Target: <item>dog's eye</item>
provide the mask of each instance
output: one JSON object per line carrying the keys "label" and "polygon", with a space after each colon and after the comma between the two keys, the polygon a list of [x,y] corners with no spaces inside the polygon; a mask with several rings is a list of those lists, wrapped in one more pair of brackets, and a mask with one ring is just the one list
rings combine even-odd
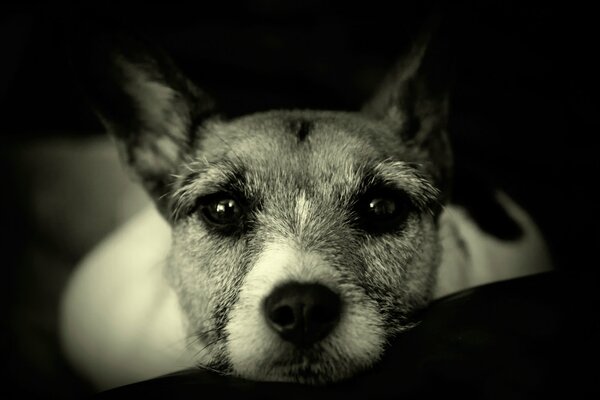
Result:
{"label": "dog's eye", "polygon": [[242,207],[236,199],[228,195],[224,194],[222,195],[213,195],[199,201],[199,212],[201,217],[208,223],[214,225],[226,227],[227,226],[237,225],[240,223],[243,213]]}
{"label": "dog's eye", "polygon": [[372,193],[365,196],[359,207],[359,214],[362,227],[366,230],[372,233],[382,233],[392,231],[401,228],[403,224],[406,220],[411,209],[408,197],[405,193],[391,190]]}
{"label": "dog's eye", "polygon": [[384,218],[392,216],[396,213],[397,209],[397,203],[394,199],[386,198],[375,198],[368,202],[368,212],[372,217],[377,218]]}

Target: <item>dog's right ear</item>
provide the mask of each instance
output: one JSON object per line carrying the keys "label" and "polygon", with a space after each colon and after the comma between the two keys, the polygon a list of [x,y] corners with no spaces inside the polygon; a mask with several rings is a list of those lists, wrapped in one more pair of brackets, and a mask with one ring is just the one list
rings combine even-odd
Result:
{"label": "dog's right ear", "polygon": [[85,43],[81,40],[77,40],[77,46],[72,46],[72,58],[75,74],[79,76],[83,90],[106,129],[116,139],[122,158],[131,169],[157,204],[158,208],[166,218],[170,218],[169,205],[171,185],[178,167],[192,149],[198,127],[216,113],[213,100],[188,80],[175,66],[169,57],[160,50],[139,38],[119,33],[94,32]]}
{"label": "dog's right ear", "polygon": [[439,32],[442,20],[441,14],[432,14],[424,23],[412,45],[383,81],[378,91],[363,107],[362,111],[368,115],[384,122],[391,126],[418,158],[421,164],[434,178],[438,186],[446,192],[451,179],[452,155],[446,131],[449,111],[449,98],[452,81],[453,59],[450,55],[448,43],[440,40],[442,36]]}

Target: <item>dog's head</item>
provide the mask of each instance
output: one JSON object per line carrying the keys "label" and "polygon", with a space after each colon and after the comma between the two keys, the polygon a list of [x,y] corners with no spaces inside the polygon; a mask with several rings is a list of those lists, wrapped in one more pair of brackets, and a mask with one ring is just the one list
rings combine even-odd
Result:
{"label": "dog's head", "polygon": [[436,221],[446,197],[451,159],[445,132],[447,93],[430,83],[425,73],[426,40],[419,40],[361,112],[273,111],[227,120],[219,116],[210,97],[184,77],[163,53],[134,39],[120,39],[98,49],[88,76],[88,88],[102,121],[117,140],[123,156],[172,226],[172,249],[166,273],[178,297],[194,342],[199,363],[249,379],[322,383],[346,378],[377,361],[391,337],[411,325],[411,314],[430,301],[440,250]]}

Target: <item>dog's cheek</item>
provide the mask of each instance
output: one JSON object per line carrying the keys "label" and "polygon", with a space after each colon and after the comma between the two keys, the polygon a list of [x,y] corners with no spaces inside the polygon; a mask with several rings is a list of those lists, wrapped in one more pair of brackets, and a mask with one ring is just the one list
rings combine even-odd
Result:
{"label": "dog's cheek", "polygon": [[191,219],[182,223],[173,230],[173,241],[168,270],[168,279],[177,293],[181,307],[186,317],[189,337],[194,339],[197,345],[204,347],[202,341],[211,342],[220,339],[228,311],[235,300],[243,273],[244,257],[244,244],[232,239],[217,238],[207,233],[197,221]]}
{"label": "dog's cheek", "polygon": [[379,309],[384,319],[390,323],[390,334],[403,330],[404,319],[413,312],[423,307],[430,301],[435,281],[435,275],[439,261],[440,247],[432,217],[426,216],[421,218],[412,220],[401,234],[368,239],[363,244],[359,252],[360,256],[364,261],[361,270],[357,272],[357,284],[361,285],[369,296],[379,304]]}

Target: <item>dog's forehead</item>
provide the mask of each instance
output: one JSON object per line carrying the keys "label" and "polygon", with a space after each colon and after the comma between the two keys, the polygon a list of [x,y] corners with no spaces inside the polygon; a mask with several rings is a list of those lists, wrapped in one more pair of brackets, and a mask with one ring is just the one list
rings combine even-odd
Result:
{"label": "dog's forehead", "polygon": [[306,170],[316,167],[323,168],[347,165],[349,163],[363,163],[384,158],[392,158],[395,153],[401,152],[402,146],[398,136],[393,134],[388,126],[375,120],[371,120],[357,113],[305,111],[273,111],[244,117],[225,123],[220,122],[210,125],[201,144],[202,156],[210,161],[228,160],[254,167],[278,166],[290,168],[295,165]]}
{"label": "dog's forehead", "polygon": [[329,185],[333,190],[335,187],[346,188],[360,179],[366,169],[385,159],[392,159],[402,148],[402,143],[389,127],[377,121],[368,119],[357,113],[305,111],[272,111],[243,117],[227,122],[216,122],[206,127],[198,151],[198,157],[211,164],[223,165],[243,172],[248,179],[247,184],[264,185],[276,179],[279,185],[283,182],[303,186],[318,185]]}
{"label": "dog's forehead", "polygon": [[421,155],[401,140],[400,136],[389,126],[356,113],[301,111],[274,111],[253,115],[226,122],[216,121],[202,128],[192,161],[185,169],[183,184],[202,176],[195,186],[208,193],[230,188],[251,197],[263,197],[273,193],[313,193],[325,200],[348,197],[371,182],[386,182],[419,196],[432,190],[431,182],[427,174],[423,175]]}

